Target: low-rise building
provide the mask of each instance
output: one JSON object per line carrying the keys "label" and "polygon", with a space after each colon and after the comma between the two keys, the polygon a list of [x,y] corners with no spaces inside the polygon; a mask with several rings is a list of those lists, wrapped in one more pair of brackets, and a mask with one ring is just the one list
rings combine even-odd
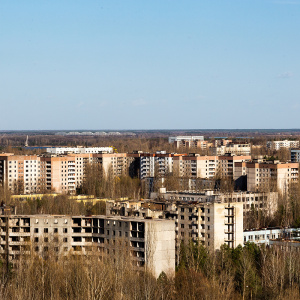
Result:
{"label": "low-rise building", "polygon": [[248,242],[252,242],[256,244],[260,244],[269,245],[271,240],[280,239],[287,239],[300,237],[300,229],[294,228],[280,228],[277,227],[273,228],[265,228],[261,229],[245,230],[244,233],[244,244]]}
{"label": "low-rise building", "polygon": [[280,239],[269,240],[271,241],[269,243],[271,247],[275,247],[283,250],[294,251],[294,250],[299,251],[300,251],[300,238],[296,239],[282,239],[278,238]]}

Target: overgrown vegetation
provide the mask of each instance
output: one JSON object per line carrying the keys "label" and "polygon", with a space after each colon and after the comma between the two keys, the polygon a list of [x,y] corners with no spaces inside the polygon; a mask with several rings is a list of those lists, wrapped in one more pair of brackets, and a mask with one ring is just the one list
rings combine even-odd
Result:
{"label": "overgrown vegetation", "polygon": [[251,243],[233,249],[223,246],[221,250],[214,253],[209,252],[201,245],[196,245],[191,242],[187,245],[181,245],[179,263],[174,277],[169,274],[162,273],[158,278],[154,278],[149,271],[139,272],[132,268],[128,254],[124,249],[117,251],[115,257],[105,257],[101,260],[97,251],[87,256],[80,256],[68,254],[67,256],[57,256],[49,249],[44,258],[35,255],[28,257],[21,256],[19,262],[6,273],[5,264],[0,267],[1,277],[0,293],[2,299],[23,299],[51,299],[55,300],[66,299],[151,299],[187,299],[266,299],[299,299],[300,273],[300,253],[296,251],[288,251],[275,248],[261,248]]}

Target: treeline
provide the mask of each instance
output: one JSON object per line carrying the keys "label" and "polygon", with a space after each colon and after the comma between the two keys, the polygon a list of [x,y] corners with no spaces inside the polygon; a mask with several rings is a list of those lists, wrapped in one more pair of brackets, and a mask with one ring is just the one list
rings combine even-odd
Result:
{"label": "treeline", "polygon": [[[222,246],[220,251],[213,253],[208,252],[202,245],[198,246],[191,242],[188,246],[182,246],[181,248],[179,264],[175,279],[175,289],[179,287],[185,289],[185,299],[295,299],[300,299],[300,252],[295,249],[287,250],[287,249],[259,247],[252,243],[248,243],[243,247],[239,246],[235,249],[231,249],[226,246]],[[206,295],[197,298],[199,294]]]}
{"label": "treeline", "polygon": [[101,299],[115,300],[128,299],[147,299],[151,300],[176,299],[190,300],[195,299],[231,299],[292,300],[300,298],[299,288],[300,284],[300,253],[296,251],[287,251],[274,248],[260,248],[253,244],[247,244],[244,248],[240,246],[233,250],[223,246],[220,251],[213,253],[207,251],[203,246],[191,243],[181,247],[179,264],[175,275],[162,273],[158,278],[152,277],[150,268],[139,272],[132,267],[126,250],[116,251],[115,257],[106,257],[102,260],[96,252],[92,252],[91,255],[83,256],[74,255],[58,256],[49,248],[43,257],[35,255],[29,257],[21,256],[19,262],[7,270],[5,263],[0,266],[0,289],[1,299],[14,300],[40,299],[45,300],[86,299],[90,300]]}

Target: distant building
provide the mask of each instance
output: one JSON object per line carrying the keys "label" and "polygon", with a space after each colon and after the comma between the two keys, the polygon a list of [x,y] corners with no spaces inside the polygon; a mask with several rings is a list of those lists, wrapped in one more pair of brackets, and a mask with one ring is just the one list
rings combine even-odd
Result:
{"label": "distant building", "polygon": [[174,154],[168,154],[164,151],[158,151],[154,154],[146,153],[141,154],[140,157],[140,178],[143,179],[149,177],[153,177],[158,176],[163,177],[167,175],[168,174],[173,172],[173,158]]}
{"label": "distant building", "polygon": [[242,144],[228,143],[228,144],[215,147],[211,148],[210,150],[212,155],[216,155],[219,156],[227,154],[247,156],[251,155],[251,144]]}
{"label": "distant building", "polygon": [[59,154],[57,155],[64,154],[73,153],[77,154],[96,153],[113,153],[113,147],[87,147],[89,148],[83,147],[50,147],[46,149],[46,152],[53,154]]}
{"label": "distant building", "polygon": [[138,167],[135,164],[135,160],[139,158],[139,154],[116,153],[83,153],[77,154],[73,153],[68,155],[50,154],[40,156],[34,155],[16,155],[9,153],[0,154],[0,185],[8,187],[12,193],[21,194],[26,194],[43,192],[48,191],[53,191],[57,193],[67,193],[74,194],[77,188],[82,185],[85,172],[85,168],[87,164],[96,164],[102,169],[104,173],[114,176],[129,175],[136,176]]}
{"label": "distant building", "polygon": [[291,162],[298,162],[299,164],[300,160],[300,149],[291,149]]}
{"label": "distant building", "polygon": [[281,141],[268,141],[267,144],[267,148],[274,150],[279,150],[283,148],[299,148],[299,141],[296,141],[285,140]]}
{"label": "distant building", "polygon": [[299,163],[281,163],[278,161],[255,161],[251,162],[237,162],[235,165],[234,180],[238,180],[241,176],[246,176],[247,184],[247,191],[265,191],[276,188],[279,192],[284,193],[289,191],[290,184],[298,182],[299,170]]}
{"label": "distant building", "polygon": [[39,156],[35,155],[15,155],[11,153],[4,153],[0,155],[0,185],[4,186],[5,184],[12,192],[19,193],[35,193],[39,191],[39,187],[43,182],[42,174],[44,170],[43,165]]}
{"label": "distant building", "polygon": [[235,163],[240,162],[245,162],[251,160],[251,156],[234,156],[230,155],[218,156],[202,156],[195,154],[188,154],[190,155],[174,156],[173,161],[173,166],[174,172],[178,172],[179,177],[192,178],[202,178],[209,179],[217,177],[215,176],[224,177],[229,177],[233,178],[233,175],[235,167]]}
{"label": "distant building", "polygon": [[207,141],[204,141],[204,137],[202,136],[178,136],[174,137],[169,137],[168,141],[170,142],[168,143],[175,145],[176,148],[184,147],[189,148],[198,148],[203,150],[207,149],[209,144],[208,143]]}

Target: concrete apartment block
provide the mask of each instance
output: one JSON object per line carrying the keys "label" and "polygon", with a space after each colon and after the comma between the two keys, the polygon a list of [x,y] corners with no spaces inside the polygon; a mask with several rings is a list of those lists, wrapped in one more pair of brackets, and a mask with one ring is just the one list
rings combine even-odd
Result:
{"label": "concrete apartment block", "polygon": [[268,141],[267,144],[267,148],[274,150],[278,150],[277,151],[283,148],[298,148],[299,146],[299,141],[296,141],[285,140],[281,141]]}
{"label": "concrete apartment block", "polygon": [[218,175],[224,177],[233,177],[236,162],[243,162],[252,160],[250,156],[233,156],[229,155],[219,156],[202,156],[195,154],[196,155],[174,156],[173,159],[173,168],[174,172],[178,173],[179,177],[196,178],[200,178],[209,179],[213,178]]}
{"label": "concrete apartment block", "polygon": [[247,156],[251,155],[251,144],[247,143],[248,144],[239,144],[229,143],[229,144],[211,148],[212,154],[213,155],[221,156],[229,153],[233,155],[240,155]]}
{"label": "concrete apartment block", "polygon": [[235,168],[235,173],[234,178],[237,179],[241,176],[246,176],[247,182],[247,191],[265,191],[271,189],[277,189],[281,193],[285,193],[289,191],[290,184],[298,182],[299,170],[299,163],[281,163],[277,161],[272,162],[270,161],[264,161],[260,162],[251,162],[241,163],[237,162]]}
{"label": "concrete apartment block", "polygon": [[170,220],[117,217],[97,216],[65,216],[43,215],[17,215],[3,216],[0,216],[0,254],[5,258],[8,250],[8,256],[11,261],[18,260],[23,253],[28,255],[33,252],[42,256],[46,255],[51,251],[55,254],[60,254],[65,255],[69,253],[80,255],[92,255],[95,248],[100,255],[100,258],[109,257],[117,260],[120,250],[128,250],[122,254],[127,254],[133,267],[141,270],[145,267],[151,271],[157,278],[162,271],[169,274],[174,274],[175,270],[175,226],[174,221]]}
{"label": "concrete apartment block", "polygon": [[139,158],[139,154],[115,153],[86,153],[62,155],[48,154],[40,156],[32,155],[16,155],[5,153],[0,155],[0,184],[9,188],[13,193],[24,194],[43,192],[47,190],[59,193],[67,193],[74,194],[77,188],[81,186],[84,177],[85,167],[88,164],[98,164],[106,174],[110,173],[114,176],[130,175],[134,176],[137,172],[135,164],[135,160]]}
{"label": "concrete apartment block", "polygon": [[186,242],[190,240],[197,241],[209,248],[215,250],[219,249],[221,245],[226,244],[232,248],[243,243],[243,203],[219,203],[213,202],[201,203],[194,201],[147,201],[133,204],[129,201],[112,201],[107,202],[107,214],[114,215],[120,215],[142,217],[148,217],[164,219],[170,219],[175,221],[176,245],[176,251],[178,251],[182,240]]}
{"label": "concrete apartment block", "polygon": [[248,211],[249,212],[253,209],[257,209],[264,211],[267,215],[271,216],[277,211],[278,205],[278,192],[270,192],[266,193],[260,192],[254,192],[242,191],[227,193],[223,193],[219,191],[212,190],[208,190],[202,193],[184,192],[174,192],[170,191],[159,194],[160,199],[163,199],[167,201],[187,201],[185,202],[196,201],[202,203],[213,202],[220,203],[224,203],[241,202],[243,205],[243,212],[244,216]]}

